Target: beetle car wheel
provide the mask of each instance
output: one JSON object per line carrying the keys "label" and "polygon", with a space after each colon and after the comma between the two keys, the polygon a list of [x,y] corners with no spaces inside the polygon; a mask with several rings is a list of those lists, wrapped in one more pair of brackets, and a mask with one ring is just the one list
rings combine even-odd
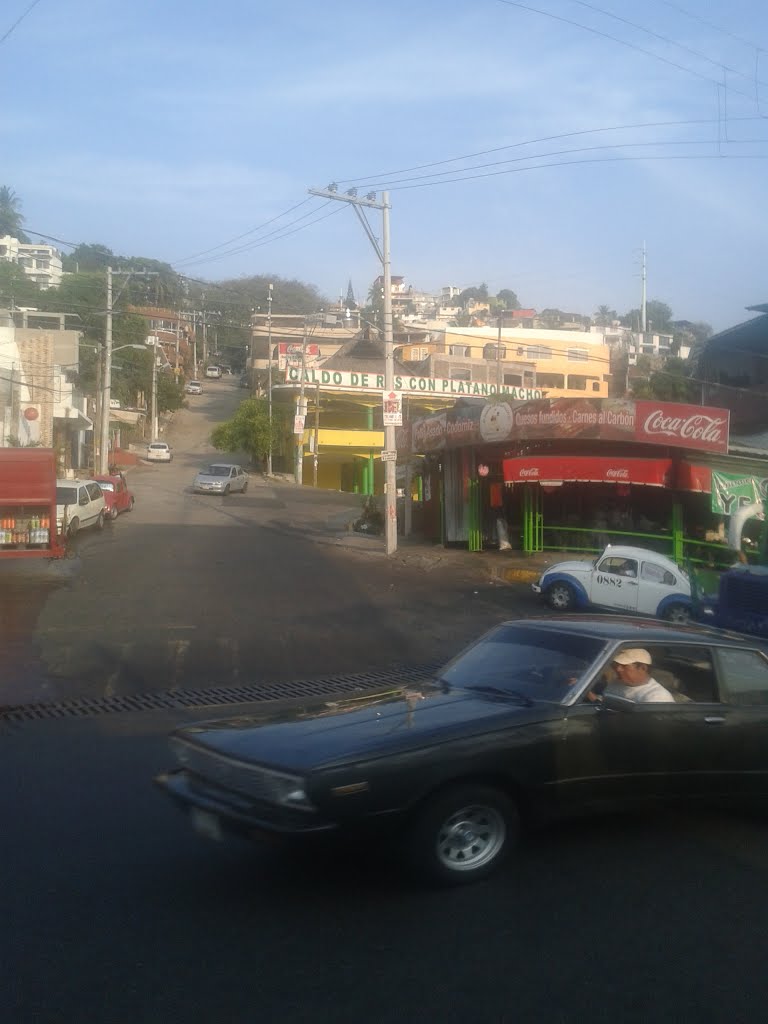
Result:
{"label": "beetle car wheel", "polygon": [[133,511],[135,504],[135,500],[132,496],[128,507],[128,511]]}
{"label": "beetle car wheel", "polygon": [[79,529],[79,519],[76,517],[70,521],[67,531],[68,537],[74,537],[77,533]]}
{"label": "beetle car wheel", "polygon": [[518,833],[518,817],[513,803],[504,793],[491,787],[479,785],[463,785],[438,794],[427,803],[410,836],[412,859],[421,870],[434,880],[451,885],[465,884],[487,876],[501,864],[513,847]]}
{"label": "beetle car wheel", "polygon": [[667,608],[663,614],[664,619],[670,622],[678,624],[684,624],[690,622],[691,618],[690,610],[684,604],[673,604]]}
{"label": "beetle car wheel", "polygon": [[576,602],[574,590],[569,584],[562,582],[558,582],[551,585],[547,591],[547,602],[552,609],[563,612],[571,610],[574,606]]}
{"label": "beetle car wheel", "polygon": [[113,506],[109,513],[109,519],[113,522],[117,520],[118,516],[118,510],[116,506]]}

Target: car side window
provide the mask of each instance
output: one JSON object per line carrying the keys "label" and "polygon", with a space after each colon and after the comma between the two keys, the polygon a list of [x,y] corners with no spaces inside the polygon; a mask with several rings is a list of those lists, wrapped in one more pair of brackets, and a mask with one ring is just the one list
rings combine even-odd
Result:
{"label": "car side window", "polygon": [[643,562],[641,568],[641,579],[656,583],[672,586],[676,585],[677,579],[672,573],[655,563],[649,562]]}
{"label": "car side window", "polygon": [[615,556],[609,556],[604,558],[598,567],[599,572],[633,578],[637,578],[637,561],[627,558]]}
{"label": "car side window", "polygon": [[717,651],[717,656],[724,700],[728,703],[743,706],[768,706],[768,659],[759,651],[730,648],[722,648]]}
{"label": "car side window", "polygon": [[690,702],[711,704],[720,702],[716,675],[711,648],[691,645],[671,645],[667,647],[648,647],[653,659],[651,673],[658,682],[671,692],[678,703]]}
{"label": "car side window", "polygon": [[87,484],[86,489],[90,500],[98,500],[102,495],[101,489],[99,488],[97,484]]}
{"label": "car side window", "polygon": [[89,503],[89,498],[87,490],[84,486],[78,489],[78,502],[80,506],[87,506]]}

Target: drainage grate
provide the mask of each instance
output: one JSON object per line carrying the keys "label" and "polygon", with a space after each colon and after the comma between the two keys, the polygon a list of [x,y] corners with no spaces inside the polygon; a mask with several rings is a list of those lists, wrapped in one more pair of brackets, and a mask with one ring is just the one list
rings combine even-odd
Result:
{"label": "drainage grate", "polygon": [[86,697],[57,702],[37,703],[0,708],[0,720],[6,723],[18,723],[46,719],[83,718],[118,713],[195,708],[213,705],[226,705],[283,699],[333,696],[371,691],[382,686],[397,687],[405,684],[418,682],[433,674],[439,666],[434,664],[396,667],[384,670],[275,684],[211,687],[200,689],[161,691],[90,698]]}

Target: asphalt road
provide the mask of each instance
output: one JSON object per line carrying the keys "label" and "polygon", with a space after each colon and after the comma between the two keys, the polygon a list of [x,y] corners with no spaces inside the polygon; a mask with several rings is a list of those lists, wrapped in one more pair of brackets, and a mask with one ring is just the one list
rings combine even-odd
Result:
{"label": "asphalt road", "polygon": [[[747,1022],[763,1020],[768,999],[768,832],[765,819],[710,811],[615,817],[557,826],[528,838],[509,867],[490,882],[450,893],[416,888],[382,849],[290,853],[279,847],[202,841],[150,781],[169,762],[164,736],[175,724],[217,713],[211,707],[26,721],[0,716],[0,921],[0,1020],[21,1024],[199,1024],[414,1022]],[[208,455],[205,440],[212,418],[226,414],[239,396],[223,382],[174,424],[175,462],[134,473],[137,509],[103,534],[82,535],[68,584],[19,581],[1,591],[5,695],[27,700],[119,694],[211,683],[290,679],[410,662],[453,651],[482,626],[526,602],[523,589],[481,587],[448,571],[437,576],[374,559],[353,558],[281,533],[279,519],[307,519],[307,503],[345,501],[256,483],[243,498],[196,498],[186,491],[195,469]]]}
{"label": "asphalt road", "polygon": [[178,413],[167,436],[175,454],[171,464],[142,465],[128,474],[137,506],[101,531],[83,531],[73,543],[74,558],[58,564],[40,578],[9,579],[7,571],[0,583],[0,638],[7,653],[0,703],[11,704],[206,686],[283,681],[406,663],[443,661],[493,623],[534,605],[528,588],[481,586],[473,577],[445,568],[427,574],[417,567],[361,556],[308,542],[296,526],[354,507],[352,496],[268,482],[254,473],[247,493],[225,497],[190,493],[195,472],[212,459],[245,461],[242,455],[215,452],[207,442],[213,425],[231,414],[244,392],[225,380],[207,382],[204,396],[190,396],[188,409]]}

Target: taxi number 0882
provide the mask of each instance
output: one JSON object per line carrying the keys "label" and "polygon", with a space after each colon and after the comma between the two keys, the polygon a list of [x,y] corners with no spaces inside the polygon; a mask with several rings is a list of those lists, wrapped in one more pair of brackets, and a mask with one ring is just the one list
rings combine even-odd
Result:
{"label": "taxi number 0882", "polygon": [[608,584],[621,589],[622,583],[622,579],[616,576],[599,574],[595,577],[599,584]]}

